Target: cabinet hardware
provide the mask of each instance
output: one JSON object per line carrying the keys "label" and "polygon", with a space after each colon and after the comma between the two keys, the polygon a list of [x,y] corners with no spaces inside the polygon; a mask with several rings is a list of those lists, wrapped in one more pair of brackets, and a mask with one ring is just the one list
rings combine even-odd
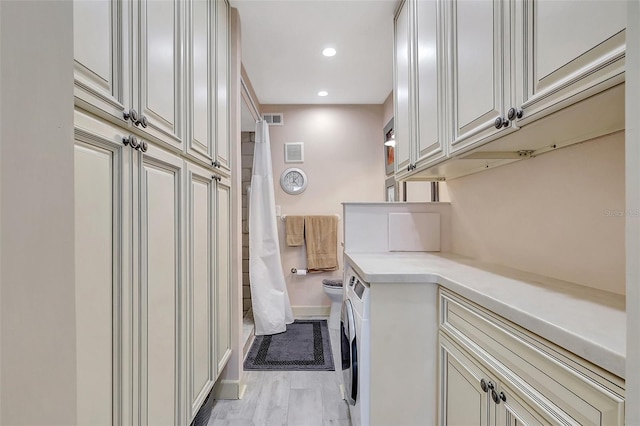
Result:
{"label": "cabinet hardware", "polygon": [[130,135],[126,137],[123,137],[122,141],[125,146],[130,146],[134,149],[138,149],[140,143],[137,138],[137,137],[133,135]]}
{"label": "cabinet hardware", "polygon": [[513,107],[508,110],[507,116],[509,120],[513,120],[517,118],[518,119],[522,118],[523,114],[523,110],[514,108]]}
{"label": "cabinet hardware", "polygon": [[481,386],[482,391],[487,392],[489,391],[489,388],[487,382],[486,383],[485,379],[481,379],[480,384],[480,388]]}
{"label": "cabinet hardware", "polygon": [[216,160],[215,159],[212,163],[212,164],[215,168],[219,168],[221,167],[221,163]]}
{"label": "cabinet hardware", "polygon": [[493,398],[494,403],[499,404],[501,399],[497,392],[496,391],[492,389],[491,394],[492,400]]}
{"label": "cabinet hardware", "polygon": [[503,393],[505,392],[500,392],[499,396],[502,401],[505,402],[506,402],[507,399],[505,394]]}
{"label": "cabinet hardware", "polygon": [[502,117],[497,117],[494,122],[494,126],[496,129],[500,129],[503,125],[503,123],[504,121]]}
{"label": "cabinet hardware", "polygon": [[222,177],[218,175],[214,175],[213,174],[212,179],[218,182],[220,182],[222,178],[220,178]]}
{"label": "cabinet hardware", "polygon": [[143,152],[147,152],[148,148],[148,144],[145,140],[141,140],[140,145],[140,150]]}
{"label": "cabinet hardware", "polygon": [[136,110],[132,108],[128,111],[123,111],[123,118],[126,120],[131,120],[131,122],[135,124],[138,120],[138,114]]}
{"label": "cabinet hardware", "polygon": [[147,128],[148,124],[148,120],[146,116],[142,115],[139,120],[136,120],[134,124],[137,126],[141,124],[143,128]]}

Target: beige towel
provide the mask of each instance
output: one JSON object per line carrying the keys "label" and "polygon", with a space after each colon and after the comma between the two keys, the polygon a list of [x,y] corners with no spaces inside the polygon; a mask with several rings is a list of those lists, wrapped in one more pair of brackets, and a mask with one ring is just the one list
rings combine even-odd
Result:
{"label": "beige towel", "polygon": [[291,216],[287,215],[286,218],[286,241],[287,245],[292,247],[301,246],[304,244],[304,216]]}
{"label": "beige towel", "polygon": [[337,248],[337,228],[338,218],[334,215],[330,216],[305,216],[305,236],[307,252],[307,268],[309,272],[314,272],[333,271],[338,269]]}

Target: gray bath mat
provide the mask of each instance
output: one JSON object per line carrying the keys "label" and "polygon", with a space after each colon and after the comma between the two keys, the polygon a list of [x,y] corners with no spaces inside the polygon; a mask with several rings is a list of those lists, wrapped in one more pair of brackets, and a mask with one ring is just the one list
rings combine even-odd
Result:
{"label": "gray bath mat", "polygon": [[267,336],[256,336],[244,363],[244,370],[300,371],[334,371],[334,365],[329,333],[326,320],[296,320],[294,323],[287,325],[287,330],[283,333]]}

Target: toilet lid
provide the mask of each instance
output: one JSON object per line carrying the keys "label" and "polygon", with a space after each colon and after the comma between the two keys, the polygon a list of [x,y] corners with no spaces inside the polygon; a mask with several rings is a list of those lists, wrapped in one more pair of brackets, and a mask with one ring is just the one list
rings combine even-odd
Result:
{"label": "toilet lid", "polygon": [[323,279],[323,285],[329,286],[332,287],[342,287],[343,285],[343,280],[341,279]]}

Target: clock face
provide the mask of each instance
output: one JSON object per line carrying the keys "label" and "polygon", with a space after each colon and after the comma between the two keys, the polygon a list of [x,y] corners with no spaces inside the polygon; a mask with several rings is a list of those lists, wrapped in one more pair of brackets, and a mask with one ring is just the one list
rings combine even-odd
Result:
{"label": "clock face", "polygon": [[295,168],[290,168],[285,170],[281,176],[280,182],[282,187],[284,191],[290,194],[298,194],[304,191],[307,185],[307,178],[305,173],[301,169]]}

